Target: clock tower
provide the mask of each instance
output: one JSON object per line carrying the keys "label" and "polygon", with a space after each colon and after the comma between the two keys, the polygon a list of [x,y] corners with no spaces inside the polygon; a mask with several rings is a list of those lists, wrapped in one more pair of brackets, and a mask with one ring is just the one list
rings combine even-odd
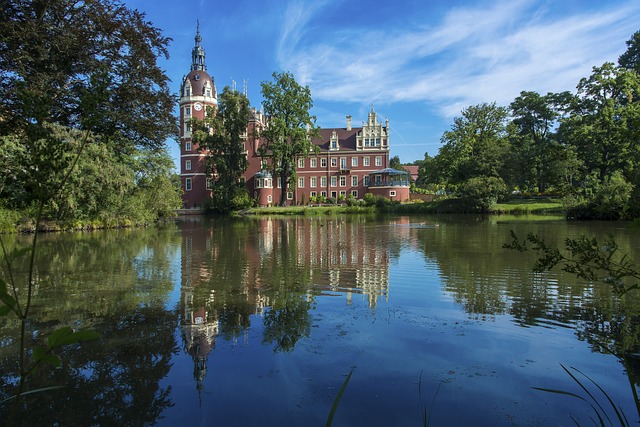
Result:
{"label": "clock tower", "polygon": [[215,114],[218,103],[217,98],[217,93],[214,80],[207,72],[205,60],[205,52],[201,44],[202,40],[198,22],[195,38],[195,45],[192,51],[191,71],[182,79],[179,96],[180,116],[180,176],[183,193],[182,197],[183,203],[183,209],[198,212],[203,208],[202,203],[211,196],[210,184],[206,169],[206,155],[191,138],[191,119],[204,120],[207,114]]}

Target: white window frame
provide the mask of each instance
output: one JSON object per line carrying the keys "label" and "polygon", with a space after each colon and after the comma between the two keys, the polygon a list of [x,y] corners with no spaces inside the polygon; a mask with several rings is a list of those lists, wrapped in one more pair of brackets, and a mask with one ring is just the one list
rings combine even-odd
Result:
{"label": "white window frame", "polygon": [[186,141],[188,142],[185,142],[185,151],[191,151],[192,149],[192,143],[190,141]]}
{"label": "white window frame", "polygon": [[304,158],[300,158],[300,160],[299,158],[297,162],[298,164],[297,168],[304,168],[304,164],[305,164]]}
{"label": "white window frame", "polygon": [[337,187],[337,178],[338,177],[334,176],[329,177],[331,178],[330,183],[331,183],[331,187]]}
{"label": "white window frame", "polygon": [[363,185],[365,186],[369,186],[370,184],[370,176],[366,175],[365,177],[364,175]]}
{"label": "white window frame", "polygon": [[317,177],[310,177],[309,179],[310,183],[310,187],[315,188],[317,185]]}
{"label": "white window frame", "polygon": [[356,175],[352,175],[351,178],[351,186],[354,187],[358,186],[358,176]]}
{"label": "white window frame", "polygon": [[343,175],[340,177],[339,183],[340,187],[346,187],[346,183],[347,181],[346,179],[347,177]]}
{"label": "white window frame", "polygon": [[337,167],[337,158],[333,157],[332,159],[331,157],[331,167]]}
{"label": "white window frame", "polygon": [[375,159],[375,166],[382,166],[382,157],[380,156],[376,156]]}
{"label": "white window frame", "polygon": [[192,166],[191,160],[185,160],[185,170],[191,170]]}
{"label": "white window frame", "polygon": [[322,176],[320,182],[320,187],[326,188],[327,186],[327,178],[326,176]]}
{"label": "white window frame", "polygon": [[192,178],[186,178],[185,181],[185,191],[191,191],[192,189]]}
{"label": "white window frame", "polygon": [[298,188],[304,188],[304,177],[298,177],[298,180],[297,185],[298,183]]}
{"label": "white window frame", "polygon": [[206,180],[206,190],[211,190],[212,188],[212,182],[213,184],[212,178],[207,177]]}
{"label": "white window frame", "polygon": [[363,157],[363,166],[367,167],[370,166],[370,158],[368,157]]}
{"label": "white window frame", "polygon": [[396,191],[394,190],[390,190],[390,195],[391,197],[395,197],[396,195]]}
{"label": "white window frame", "polygon": [[313,168],[317,168],[317,158],[311,158],[310,161],[310,167]]}
{"label": "white window frame", "polygon": [[351,193],[352,196],[357,199],[358,197],[358,191],[356,190],[352,190]]}
{"label": "white window frame", "polygon": [[287,200],[292,200],[293,198],[293,192],[289,191],[288,193],[287,191]]}
{"label": "white window frame", "polygon": [[351,160],[351,166],[353,167],[357,167],[358,165],[358,157],[352,157]]}
{"label": "white window frame", "polygon": [[327,166],[327,159],[325,158],[321,158],[321,166],[322,168],[326,168]]}

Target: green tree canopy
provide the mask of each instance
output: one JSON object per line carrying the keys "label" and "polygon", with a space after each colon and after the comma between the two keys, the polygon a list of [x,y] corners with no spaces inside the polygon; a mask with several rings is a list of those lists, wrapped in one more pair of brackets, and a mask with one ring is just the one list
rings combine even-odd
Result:
{"label": "green tree canopy", "polygon": [[640,73],[640,31],[636,31],[632,36],[631,39],[626,42],[627,50],[619,57],[618,62],[620,66],[630,70],[634,70],[638,73]]}
{"label": "green tree canopy", "polygon": [[244,206],[235,206],[234,200],[238,200],[239,193],[245,193],[244,201],[249,201],[242,177],[247,168],[248,164],[244,150],[244,143],[243,136],[246,132],[250,117],[249,102],[246,96],[235,90],[225,87],[219,98],[219,103],[217,112],[210,108],[204,122],[193,121],[193,138],[207,154],[207,167],[209,175],[212,176],[212,209],[221,212],[227,212]]}
{"label": "green tree canopy", "polygon": [[640,78],[636,72],[616,66],[612,63],[606,63],[599,67],[594,67],[590,77],[581,79],[578,88],[578,92],[568,118],[562,121],[559,131],[566,142],[574,146],[585,165],[587,173],[594,172],[597,179],[601,183],[614,172],[620,170],[630,181],[637,171],[639,158],[639,148],[637,142],[640,137],[640,103],[634,98],[640,91]]}
{"label": "green tree canopy", "polygon": [[456,186],[473,177],[483,176],[487,177],[492,176],[497,177],[501,176],[505,156],[508,150],[506,131],[507,108],[498,106],[494,103],[489,104],[483,103],[463,109],[461,116],[455,118],[451,130],[445,131],[441,139],[443,145],[436,156],[430,162],[424,161],[432,168],[433,172],[426,175],[429,182]]}
{"label": "green tree canopy", "polygon": [[550,93],[543,95],[530,91],[524,91],[509,105],[514,117],[512,122],[515,126],[515,134],[513,139],[512,164],[516,169],[513,175],[517,175],[514,180],[520,187],[530,190],[535,188],[540,192],[545,192],[548,187],[565,182],[566,170],[571,168],[573,157],[564,155],[564,148],[557,143],[555,136],[555,130],[558,125],[558,121],[573,98],[569,92],[557,93]]}
{"label": "green tree canopy", "polygon": [[168,85],[169,80],[156,61],[159,55],[168,56],[167,47],[169,40],[147,21],[143,13],[128,8],[118,0],[79,1],[75,0],[34,1],[30,0],[4,0],[0,15],[0,135],[14,133],[31,141],[44,138],[49,132],[44,123],[56,123],[67,127],[91,131],[110,141],[122,152],[135,144],[142,147],[160,147],[168,137],[177,134],[177,125],[172,113],[175,102]]}
{"label": "green tree canopy", "polygon": [[287,72],[281,73],[273,72],[273,82],[261,82],[261,92],[264,98],[263,104],[265,113],[268,117],[268,125],[261,131],[261,135],[265,140],[266,144],[262,147],[262,155],[271,159],[274,176],[280,177],[283,189],[280,202],[283,206],[286,202],[286,191],[294,174],[296,159],[306,157],[315,147],[311,141],[312,136],[317,136],[316,117],[311,115],[309,111],[313,105],[309,86],[299,86],[292,73]]}

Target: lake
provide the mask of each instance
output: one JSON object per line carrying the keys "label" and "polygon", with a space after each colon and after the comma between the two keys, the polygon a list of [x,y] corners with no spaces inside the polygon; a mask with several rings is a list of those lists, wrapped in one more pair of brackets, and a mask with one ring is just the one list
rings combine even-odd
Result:
{"label": "lake", "polygon": [[[40,235],[33,306],[28,325],[29,348],[42,343],[54,327],[93,328],[102,338],[62,349],[62,367],[38,369],[29,378],[29,389],[56,385],[65,387],[27,395],[19,425],[87,426],[92,425],[207,425],[242,426],[324,425],[340,388],[351,373],[333,420],[333,426],[421,426],[425,413],[431,426],[461,426],[564,425],[589,424],[596,415],[590,404],[575,397],[537,390],[543,388],[573,392],[593,403],[563,366],[584,384],[616,424],[608,397],[623,410],[631,424],[639,422],[629,378],[637,389],[640,376],[640,298],[638,290],[618,298],[607,285],[587,283],[557,269],[543,274],[531,272],[536,255],[503,249],[512,229],[523,239],[527,232],[537,233],[551,245],[562,246],[566,237],[588,236],[603,239],[610,235],[637,264],[640,259],[640,230],[624,223],[570,222],[547,216],[382,216],[356,215],[294,218],[262,217],[237,219],[193,217],[159,228]],[[0,318],[0,400],[12,395],[17,379],[20,323],[12,316]],[[31,236],[2,236],[6,247],[27,245]],[[26,259],[15,261],[12,273],[24,283]],[[621,354],[631,355],[624,365]],[[6,402],[0,409],[6,417]]]}

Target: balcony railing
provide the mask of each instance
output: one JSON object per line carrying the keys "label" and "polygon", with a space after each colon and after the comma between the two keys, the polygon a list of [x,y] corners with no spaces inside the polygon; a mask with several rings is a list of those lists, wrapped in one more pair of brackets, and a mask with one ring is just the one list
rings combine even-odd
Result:
{"label": "balcony railing", "polygon": [[409,180],[407,179],[387,179],[389,180],[375,181],[370,181],[369,186],[370,187],[409,187],[410,185]]}

